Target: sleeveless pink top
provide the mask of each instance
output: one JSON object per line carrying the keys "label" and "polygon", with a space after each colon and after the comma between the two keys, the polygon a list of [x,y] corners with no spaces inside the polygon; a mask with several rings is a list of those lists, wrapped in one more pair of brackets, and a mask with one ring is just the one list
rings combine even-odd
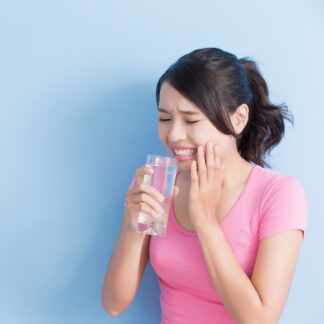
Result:
{"label": "sleeveless pink top", "polygon": [[[160,324],[205,324],[220,323],[225,324],[236,323],[220,299],[209,277],[197,235],[182,228],[178,223],[174,213],[172,199],[169,215],[166,237],[152,236],[150,246],[150,260],[153,268],[157,275],[161,291],[160,298],[162,319]],[[251,277],[258,249],[259,241],[274,234],[292,229],[300,229],[304,234],[307,222],[307,202],[303,188],[299,182],[290,176],[285,176],[268,169],[263,168],[258,165],[254,165],[247,183],[239,198],[220,224],[222,230],[239,264],[246,274]]]}

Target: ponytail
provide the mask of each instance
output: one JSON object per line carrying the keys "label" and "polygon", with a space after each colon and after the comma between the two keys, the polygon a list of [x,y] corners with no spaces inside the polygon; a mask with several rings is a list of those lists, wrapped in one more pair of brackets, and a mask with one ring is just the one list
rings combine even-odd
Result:
{"label": "ponytail", "polygon": [[267,85],[258,68],[255,62],[247,58],[243,58],[239,60],[240,65],[244,68],[252,95],[251,101],[249,105],[250,111],[249,121],[242,133],[238,139],[238,150],[241,156],[248,161],[251,161],[263,167],[264,166],[271,167],[262,159],[268,150],[270,152],[281,140],[285,131],[284,118],[294,125],[294,119],[292,114],[288,111],[288,107],[285,104],[277,105],[272,104],[269,100],[269,93]]}

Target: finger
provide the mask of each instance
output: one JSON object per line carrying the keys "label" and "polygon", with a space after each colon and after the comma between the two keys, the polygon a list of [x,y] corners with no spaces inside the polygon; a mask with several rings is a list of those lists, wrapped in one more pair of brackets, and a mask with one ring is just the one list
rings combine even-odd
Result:
{"label": "finger", "polygon": [[205,184],[207,179],[207,173],[205,161],[204,150],[204,148],[201,144],[198,148],[197,157],[198,173],[199,181],[199,185],[201,186]]}
{"label": "finger", "polygon": [[222,163],[220,153],[220,149],[219,145],[217,145],[214,147],[215,159],[215,172],[217,178],[218,176],[218,180],[222,181],[223,180],[224,170],[224,165]]}
{"label": "finger", "polygon": [[191,166],[191,188],[192,190],[196,190],[199,186],[199,179],[197,171],[197,163],[196,161],[192,161]]}
{"label": "finger", "polygon": [[159,219],[161,218],[161,214],[156,212],[153,208],[149,207],[148,205],[143,202],[142,201],[139,205],[139,211],[143,212],[152,216]]}
{"label": "finger", "polygon": [[136,170],[136,172],[135,183],[139,185],[139,184],[143,183],[145,174],[146,175],[152,175],[154,173],[154,169],[150,166],[148,165],[146,165]]}
{"label": "finger", "polygon": [[163,209],[161,205],[157,202],[157,200],[145,193],[140,193],[134,196],[134,202],[139,203],[139,204],[144,203],[147,205],[156,212],[161,214],[163,213]]}
{"label": "finger", "polygon": [[212,142],[208,142],[207,147],[206,159],[207,169],[207,178],[212,181],[214,180],[215,172],[215,162],[214,145]]}
{"label": "finger", "polygon": [[150,195],[153,196],[154,199],[160,202],[162,202],[164,201],[164,197],[162,193],[154,187],[153,186],[149,184],[141,183],[138,187],[137,193],[145,193]]}

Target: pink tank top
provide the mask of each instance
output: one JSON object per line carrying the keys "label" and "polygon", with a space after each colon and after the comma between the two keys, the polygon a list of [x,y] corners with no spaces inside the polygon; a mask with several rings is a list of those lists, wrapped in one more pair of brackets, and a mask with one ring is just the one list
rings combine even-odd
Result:
{"label": "pink tank top", "polygon": [[[160,298],[162,319],[160,324],[205,324],[220,323],[225,324],[236,323],[222,302],[211,282],[196,233],[187,231],[179,225],[174,214],[172,199],[169,215],[166,237],[152,236],[150,246],[150,260],[153,268],[157,275],[161,291]],[[247,183],[239,198],[220,224],[222,230],[239,264],[246,274],[251,277],[260,240],[274,234],[292,229],[300,229],[304,233],[307,222],[307,202],[303,188],[299,182],[290,176],[285,176],[268,169],[263,168],[254,164]]]}

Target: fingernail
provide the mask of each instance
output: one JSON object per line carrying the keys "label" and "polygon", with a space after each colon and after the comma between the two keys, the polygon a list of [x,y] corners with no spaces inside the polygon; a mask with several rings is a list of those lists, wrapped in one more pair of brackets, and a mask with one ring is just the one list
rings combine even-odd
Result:
{"label": "fingernail", "polygon": [[159,199],[160,202],[163,202],[164,200],[164,196],[160,196]]}

